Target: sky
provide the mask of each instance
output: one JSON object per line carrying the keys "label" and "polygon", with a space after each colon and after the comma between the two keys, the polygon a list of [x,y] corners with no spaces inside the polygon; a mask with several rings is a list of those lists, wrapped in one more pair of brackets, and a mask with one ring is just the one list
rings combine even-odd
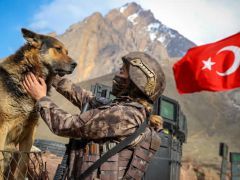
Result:
{"label": "sky", "polygon": [[[5,57],[15,52],[20,46],[24,44],[24,40],[21,34],[21,28],[23,27],[28,28],[39,33],[46,33],[55,32],[62,35],[69,26],[82,20],[86,17],[97,11],[104,15],[110,10],[114,8],[118,8],[129,2],[134,2],[127,0],[53,0],[17,0],[13,1],[7,0],[0,0],[0,7],[1,12],[0,23],[1,27],[0,32],[1,41],[0,46],[0,59]],[[153,13],[156,19],[157,19],[167,26],[178,31],[181,34],[198,45],[214,42],[236,33],[240,31],[240,10],[240,0],[135,0],[135,2],[141,5],[143,9],[150,9]]]}

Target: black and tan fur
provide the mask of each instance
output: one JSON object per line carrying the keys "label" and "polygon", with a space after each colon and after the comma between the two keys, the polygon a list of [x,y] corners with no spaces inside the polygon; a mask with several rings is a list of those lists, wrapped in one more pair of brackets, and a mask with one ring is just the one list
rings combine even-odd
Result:
{"label": "black and tan fur", "polygon": [[[51,80],[54,75],[58,74],[61,76],[72,73],[73,69],[75,68],[76,64],[68,55],[67,51],[63,44],[55,38],[48,36],[35,33],[26,29],[22,29],[22,33],[27,42],[27,43],[23,46],[14,54],[0,62],[0,150],[12,149],[18,147],[20,151],[30,151],[34,138],[34,134],[39,117],[35,109],[35,105],[36,101],[29,96],[25,90],[22,83],[24,77],[27,73],[32,72],[36,75],[45,79],[49,91],[51,84]],[[23,156],[19,161],[20,170],[16,170],[14,175],[16,179],[25,179],[20,175],[26,173],[26,167],[23,162],[28,158]],[[4,169],[3,155],[0,152],[0,173],[3,173]],[[1,176],[0,180],[4,178]]]}

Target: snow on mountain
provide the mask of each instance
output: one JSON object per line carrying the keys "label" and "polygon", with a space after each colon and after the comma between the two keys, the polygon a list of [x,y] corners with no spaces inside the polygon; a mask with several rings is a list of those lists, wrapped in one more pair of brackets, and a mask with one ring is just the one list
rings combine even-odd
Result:
{"label": "snow on mountain", "polygon": [[[170,57],[181,57],[185,54],[187,50],[195,45],[194,43],[187,39],[176,31],[168,27],[160,22],[159,20],[155,19],[151,11],[147,10],[145,10],[135,3],[129,3],[119,8],[119,11],[126,16],[128,21],[134,26],[136,26],[139,24],[143,25],[139,22],[146,20],[148,23],[141,27],[142,28],[146,30],[149,34],[149,37],[152,42],[157,41],[159,41],[167,50]],[[140,18],[141,13],[142,14],[141,19]]]}
{"label": "snow on mountain", "polygon": [[127,9],[128,5],[129,4],[126,4],[119,9],[122,14],[126,9]]}
{"label": "snow on mountain", "polygon": [[137,24],[136,20],[135,22],[134,20],[138,17],[138,13],[134,13],[134,14],[128,17],[127,19],[131,22],[133,23],[133,25]]}

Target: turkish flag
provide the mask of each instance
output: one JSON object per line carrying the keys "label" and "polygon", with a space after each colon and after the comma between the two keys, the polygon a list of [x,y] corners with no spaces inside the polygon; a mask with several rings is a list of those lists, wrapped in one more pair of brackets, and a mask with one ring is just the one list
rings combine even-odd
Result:
{"label": "turkish flag", "polygon": [[186,93],[190,93],[204,90],[211,91],[220,91],[232,89],[240,86],[240,33],[238,33],[219,41],[212,43],[196,47],[189,49],[185,56],[180,60],[174,64],[173,68],[177,89],[180,94]]}

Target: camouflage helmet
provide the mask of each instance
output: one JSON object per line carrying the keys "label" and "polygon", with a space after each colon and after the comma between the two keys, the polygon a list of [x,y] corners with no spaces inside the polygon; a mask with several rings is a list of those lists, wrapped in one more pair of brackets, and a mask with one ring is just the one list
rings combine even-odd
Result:
{"label": "camouflage helmet", "polygon": [[165,80],[165,76],[163,71],[160,65],[154,58],[147,54],[143,52],[132,52],[122,57],[123,62],[127,64],[129,64],[129,77],[130,79],[141,92],[146,96],[153,102],[162,94],[164,90],[166,85]]}

